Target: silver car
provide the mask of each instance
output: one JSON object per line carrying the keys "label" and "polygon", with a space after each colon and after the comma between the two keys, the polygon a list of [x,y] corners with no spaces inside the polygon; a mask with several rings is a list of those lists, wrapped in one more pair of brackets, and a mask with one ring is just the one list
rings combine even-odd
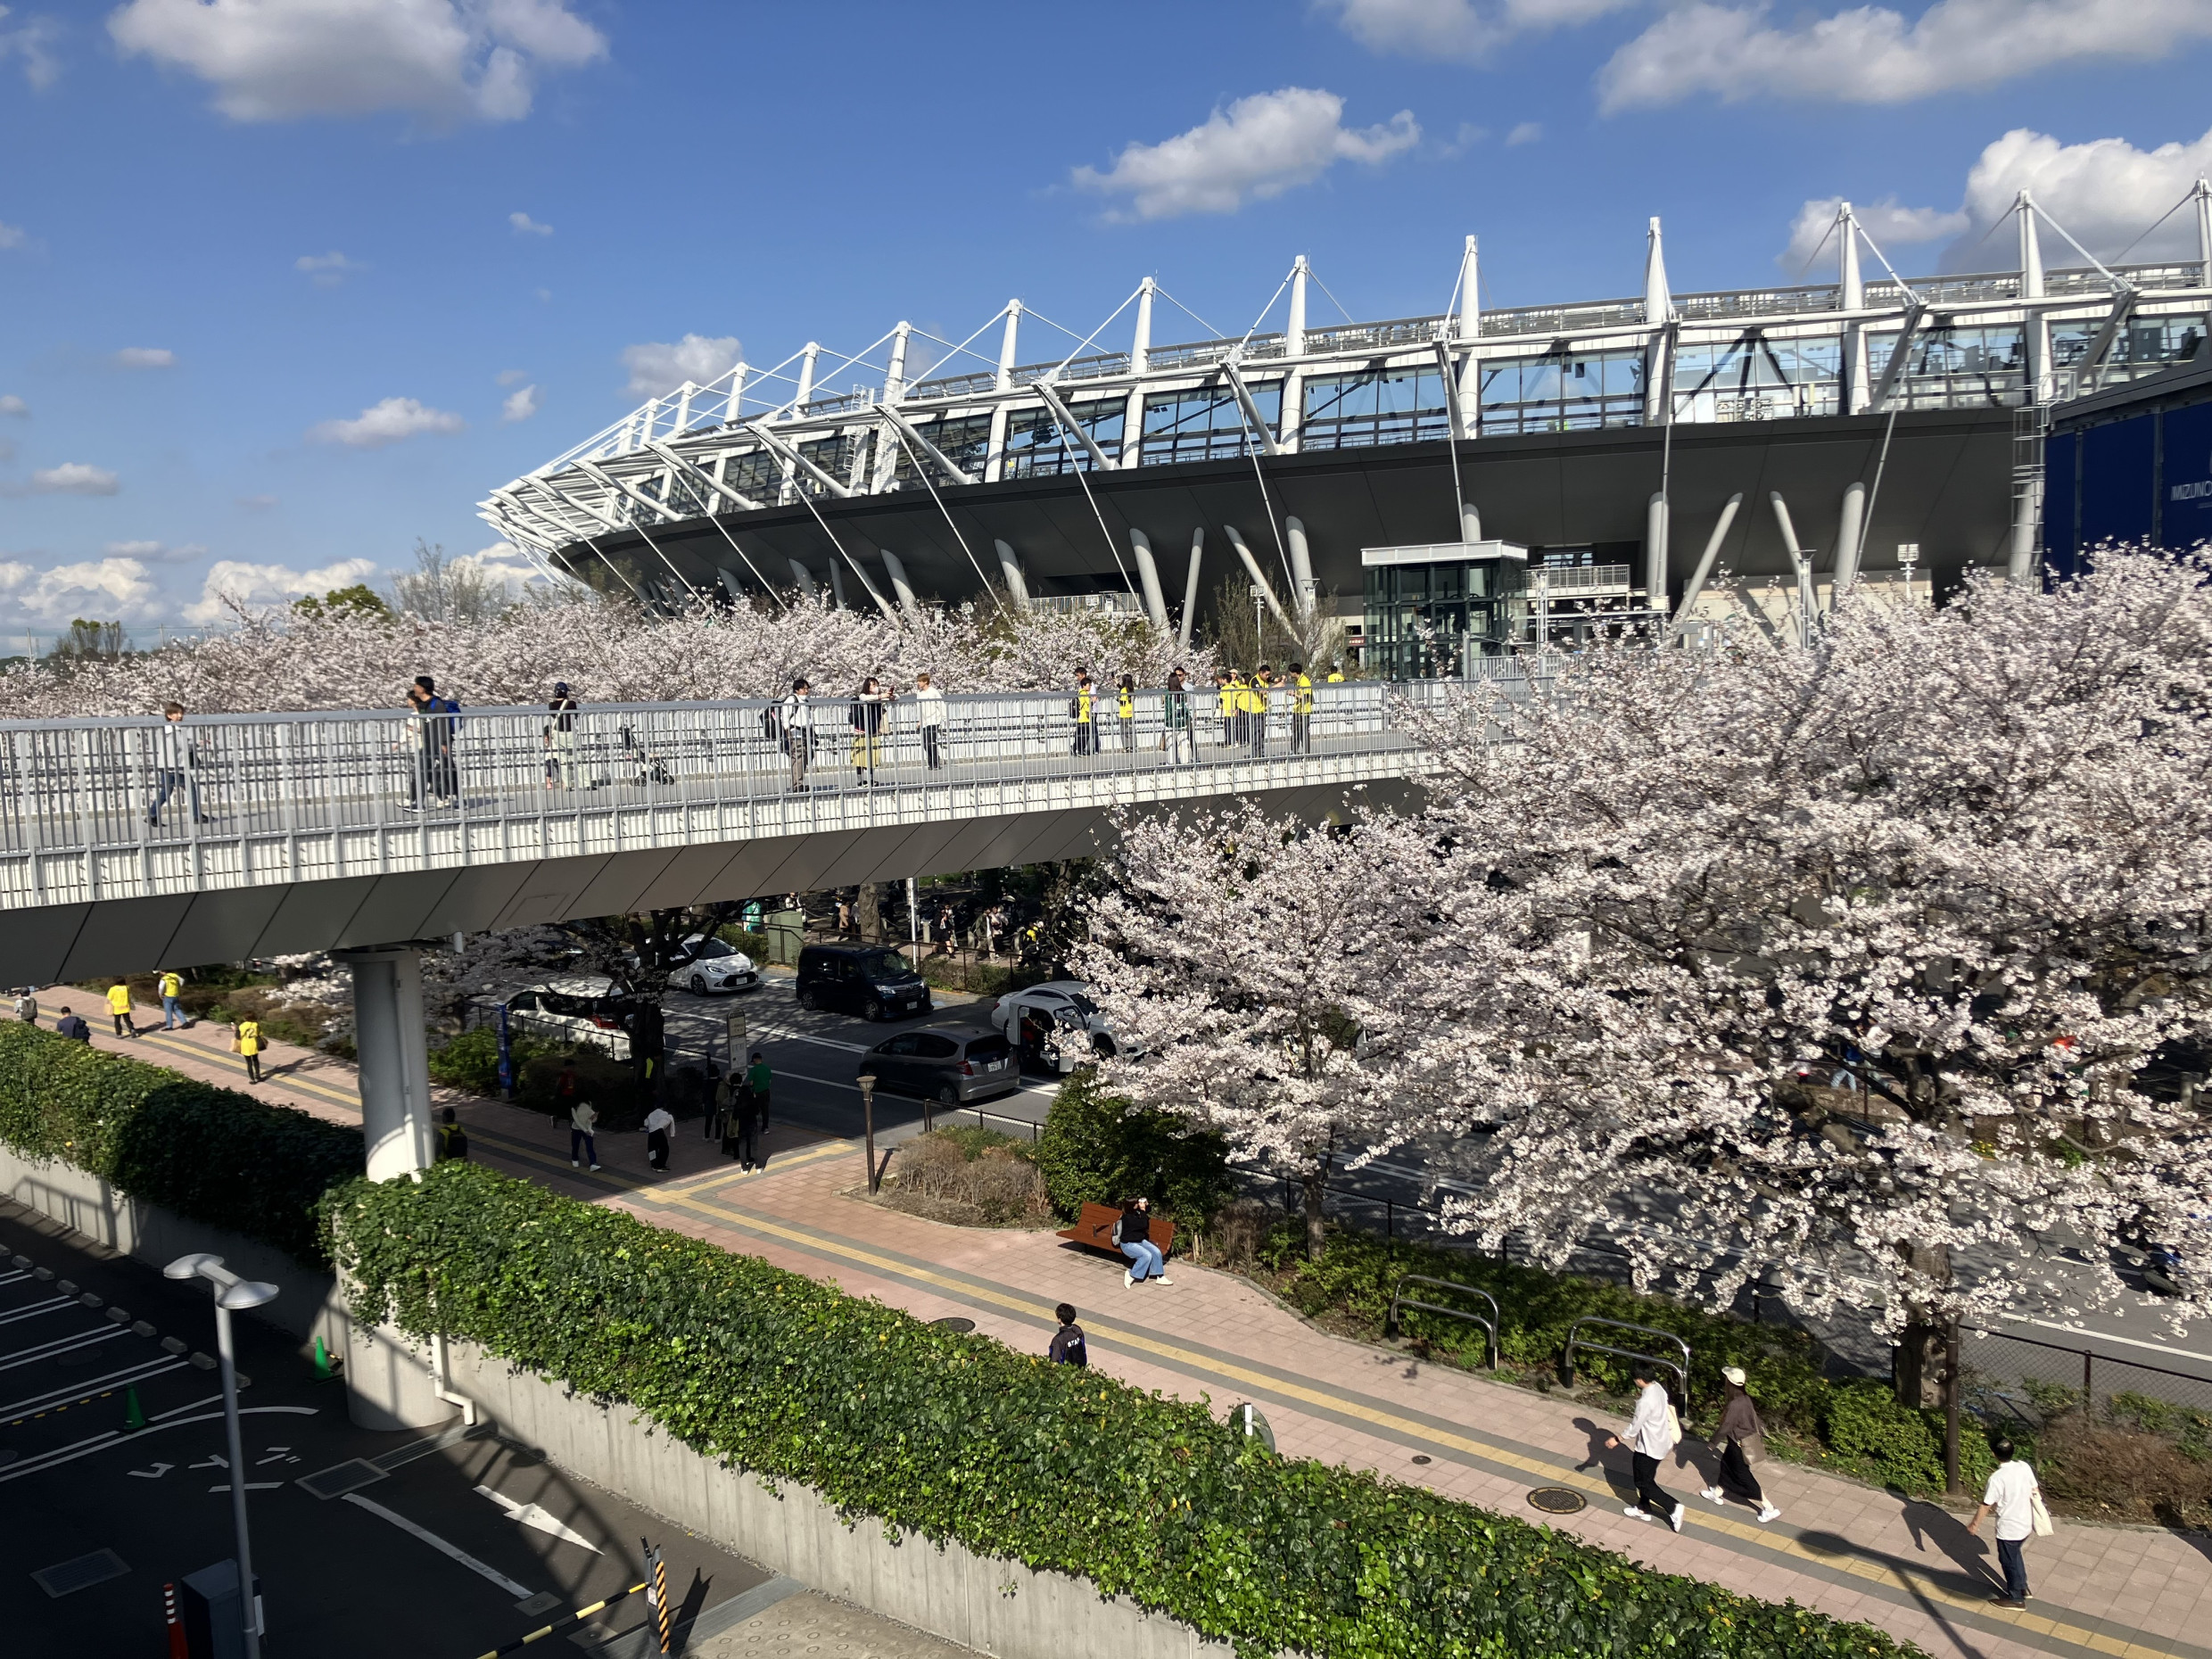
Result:
{"label": "silver car", "polygon": [[759,987],[762,977],[749,957],[719,937],[696,936],[683,943],[688,960],[671,975],[671,981],[697,995],[751,991]]}

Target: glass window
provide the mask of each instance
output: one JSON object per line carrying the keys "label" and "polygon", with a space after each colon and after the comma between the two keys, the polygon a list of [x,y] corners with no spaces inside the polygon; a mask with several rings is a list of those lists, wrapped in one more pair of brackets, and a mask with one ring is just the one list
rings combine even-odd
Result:
{"label": "glass window", "polygon": [[1449,409],[1440,367],[1366,370],[1353,375],[1315,376],[1305,381],[1300,449],[1338,449],[1399,443],[1444,437],[1449,433]]}
{"label": "glass window", "polygon": [[[2018,404],[2025,389],[2025,343],[2022,324],[2012,323],[1973,327],[1935,326],[1915,334],[1895,395],[1900,407],[1934,409]],[[1893,330],[1868,336],[1870,375],[1878,381],[1894,349],[1897,334]]]}
{"label": "glass window", "polygon": [[[1009,416],[1002,476],[1007,478],[1058,475],[1077,470],[1094,469],[1088,452],[1067,436],[1056,417],[1045,407],[1014,411]],[[1126,398],[1067,404],[1079,426],[1110,456],[1119,455],[1127,411]]]}
{"label": "glass window", "polygon": [[[1140,465],[1236,458],[1246,454],[1252,440],[1246,419],[1231,387],[1225,383],[1145,397]],[[1282,382],[1247,383],[1262,420],[1276,433],[1280,432]]]}
{"label": "glass window", "polygon": [[1003,1056],[1010,1052],[1010,1044],[1004,1036],[995,1035],[970,1039],[966,1046],[966,1054],[970,1060],[988,1060]]}
{"label": "glass window", "polygon": [[1677,349],[1673,381],[1674,417],[1682,422],[1729,422],[1836,414],[1840,407],[1841,336],[1773,341],[1753,330],[1730,343],[1680,346]]}
{"label": "glass window", "polygon": [[[855,456],[872,433],[843,432],[831,438],[797,444],[798,451],[831,477],[845,484],[851,482]],[[796,482],[807,494],[819,496],[829,493],[818,481],[802,470],[796,473]]]}
{"label": "glass window", "polygon": [[[954,465],[973,477],[980,478],[984,471],[988,448],[990,417],[986,415],[912,422],[916,430]],[[893,445],[897,454],[893,489],[921,489],[925,487],[915,466],[916,452],[901,434],[885,433],[884,440]],[[946,481],[939,475],[930,481],[941,484]]]}
{"label": "glass window", "polygon": [[1524,573],[1517,564],[1465,563],[1373,567],[1366,570],[1363,646],[1366,664],[1391,679],[1429,677],[1457,672],[1467,655],[1497,655],[1522,638],[1527,615]]}
{"label": "glass window", "polygon": [[889,950],[878,950],[868,953],[857,960],[858,968],[863,974],[872,979],[896,978],[911,976],[911,970],[904,956]]}
{"label": "glass window", "polygon": [[959,1052],[957,1044],[952,1039],[932,1033],[916,1033],[916,1052],[922,1057],[934,1060],[952,1058]]}
{"label": "glass window", "polygon": [[721,481],[747,498],[763,505],[775,504],[780,495],[781,484],[781,463],[772,452],[763,449],[728,451],[722,458]]}

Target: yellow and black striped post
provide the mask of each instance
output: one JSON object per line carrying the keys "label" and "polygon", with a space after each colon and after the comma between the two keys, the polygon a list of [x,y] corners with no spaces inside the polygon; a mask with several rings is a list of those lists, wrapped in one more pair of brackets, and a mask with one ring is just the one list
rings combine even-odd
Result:
{"label": "yellow and black striped post", "polygon": [[658,1642],[658,1652],[665,1655],[673,1652],[673,1614],[668,1600],[664,1559],[657,1549],[643,1539],[647,1576],[649,1582],[648,1599],[654,1609]]}

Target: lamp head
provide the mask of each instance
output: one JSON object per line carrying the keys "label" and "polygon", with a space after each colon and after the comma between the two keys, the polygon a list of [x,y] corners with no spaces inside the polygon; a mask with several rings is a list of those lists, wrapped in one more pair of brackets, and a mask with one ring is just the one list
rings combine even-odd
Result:
{"label": "lamp head", "polygon": [[231,1312],[246,1311],[265,1305],[279,1295],[278,1287],[267,1282],[239,1281],[223,1289],[217,1299],[219,1306]]}
{"label": "lamp head", "polygon": [[200,1252],[181,1257],[171,1262],[164,1269],[164,1276],[171,1280],[186,1280],[202,1276],[203,1267],[222,1267],[224,1259],[213,1254]]}

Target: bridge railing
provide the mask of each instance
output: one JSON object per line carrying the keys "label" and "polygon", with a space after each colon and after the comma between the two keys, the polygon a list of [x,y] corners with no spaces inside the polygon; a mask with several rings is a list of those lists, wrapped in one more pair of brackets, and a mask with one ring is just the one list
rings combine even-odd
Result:
{"label": "bridge railing", "polygon": [[[948,696],[933,733],[911,694],[868,712],[848,697],[810,697],[793,731],[779,699],[587,706],[565,719],[544,708],[465,708],[455,714],[370,711],[0,722],[0,856],[29,854],[29,881],[11,878],[4,902],[39,904],[38,854],[144,851],[419,823],[476,825],[639,808],[879,796],[887,792],[943,791],[950,812],[962,786],[1019,784],[1115,774],[1187,773],[1194,795],[1252,786],[1207,772],[1289,759],[1382,755],[1412,749],[1423,714],[1453,704],[1447,682],[1316,685],[1306,713],[1292,691],[1275,687],[1264,713],[1225,708],[1211,685],[1187,692],[1188,727],[1169,724],[1167,692],[1139,690],[1125,720],[1111,686],[1094,690],[1088,728],[1079,728],[1073,691]],[[1490,675],[1506,697],[1523,686],[1509,664]]]}

